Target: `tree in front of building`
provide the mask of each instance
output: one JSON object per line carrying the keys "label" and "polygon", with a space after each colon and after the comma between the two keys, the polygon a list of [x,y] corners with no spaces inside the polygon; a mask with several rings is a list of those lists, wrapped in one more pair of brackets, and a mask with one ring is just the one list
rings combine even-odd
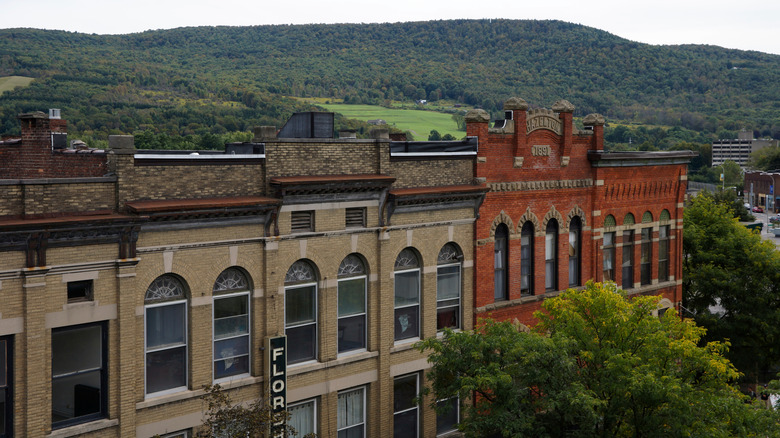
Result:
{"label": "tree in front of building", "polygon": [[[284,411],[275,412],[266,404],[262,398],[250,403],[236,403],[231,399],[230,394],[219,385],[215,384],[204,387],[205,392],[202,398],[204,405],[204,421],[196,436],[203,438],[269,438],[279,436],[285,437],[298,436],[297,432],[285,422],[288,420],[288,413]],[[303,438],[315,438],[310,433]]]}
{"label": "tree in front of building", "polygon": [[429,391],[438,400],[459,396],[463,403],[459,428],[468,436],[480,437],[557,436],[586,437],[726,437],[777,436],[778,418],[776,413],[753,405],[732,385],[740,374],[723,355],[728,348],[726,343],[712,342],[700,345],[704,330],[691,321],[681,319],[672,308],[656,317],[659,297],[639,296],[628,298],[613,284],[591,283],[582,290],[570,290],[543,302],[543,311],[535,314],[539,322],[532,332],[524,332],[511,322],[482,321],[476,330],[459,332],[445,331],[444,337],[421,340],[419,348],[430,353]]}
{"label": "tree in front of building", "polygon": [[683,305],[690,316],[694,317],[697,324],[707,329],[706,340],[728,340],[731,345],[728,357],[742,373],[747,374],[749,383],[764,382],[774,375],[773,369],[780,363],[780,255],[771,241],[764,241],[757,235],[738,223],[728,205],[718,202],[710,196],[698,195],[686,206],[684,214],[683,263]]}

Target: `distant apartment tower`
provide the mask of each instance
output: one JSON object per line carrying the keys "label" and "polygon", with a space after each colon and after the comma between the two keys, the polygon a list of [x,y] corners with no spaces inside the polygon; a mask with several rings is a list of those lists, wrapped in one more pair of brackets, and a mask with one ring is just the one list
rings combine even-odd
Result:
{"label": "distant apartment tower", "polygon": [[722,164],[727,160],[734,161],[743,169],[746,167],[750,154],[767,146],[778,146],[777,140],[759,139],[754,139],[751,131],[743,130],[739,132],[737,139],[723,139],[712,142],[712,166],[717,166]]}

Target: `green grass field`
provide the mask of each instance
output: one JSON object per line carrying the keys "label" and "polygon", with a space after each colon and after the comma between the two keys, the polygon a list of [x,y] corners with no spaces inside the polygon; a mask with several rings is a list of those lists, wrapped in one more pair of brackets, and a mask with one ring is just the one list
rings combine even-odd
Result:
{"label": "green grass field", "polygon": [[340,113],[349,118],[366,121],[376,119],[384,119],[388,125],[393,125],[404,131],[410,131],[414,136],[414,140],[427,140],[431,130],[437,130],[441,135],[450,134],[459,139],[465,136],[465,132],[457,130],[457,125],[450,114],[441,113],[432,111],[397,109],[389,109],[381,106],[369,105],[329,104],[316,103],[330,111]]}
{"label": "green grass field", "polygon": [[0,94],[4,93],[3,92],[12,90],[17,87],[24,87],[29,85],[35,78],[24,77],[20,76],[10,76],[8,77],[0,77]]}

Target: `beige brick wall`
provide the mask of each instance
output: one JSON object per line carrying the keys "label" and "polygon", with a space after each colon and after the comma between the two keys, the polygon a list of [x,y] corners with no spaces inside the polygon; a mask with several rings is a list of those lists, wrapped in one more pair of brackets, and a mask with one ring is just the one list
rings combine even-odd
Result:
{"label": "beige brick wall", "polygon": [[426,187],[430,186],[451,185],[473,184],[473,170],[474,162],[470,159],[435,159],[437,160],[392,161],[389,174],[397,178],[392,188]]}

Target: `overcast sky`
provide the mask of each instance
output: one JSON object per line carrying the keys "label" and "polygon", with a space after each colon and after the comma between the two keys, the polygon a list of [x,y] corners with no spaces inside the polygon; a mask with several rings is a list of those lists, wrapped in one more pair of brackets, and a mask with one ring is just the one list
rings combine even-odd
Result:
{"label": "overcast sky", "polygon": [[556,19],[591,26],[631,40],[653,44],[708,44],[731,48],[780,54],[780,1],[776,0],[589,0],[517,0],[503,1],[421,0],[365,1],[349,0],[127,0],[39,0],[32,2],[16,0],[0,0],[0,28],[30,27],[102,34],[122,34],[188,26],[221,25],[239,26],[269,24],[400,22],[463,18]]}

